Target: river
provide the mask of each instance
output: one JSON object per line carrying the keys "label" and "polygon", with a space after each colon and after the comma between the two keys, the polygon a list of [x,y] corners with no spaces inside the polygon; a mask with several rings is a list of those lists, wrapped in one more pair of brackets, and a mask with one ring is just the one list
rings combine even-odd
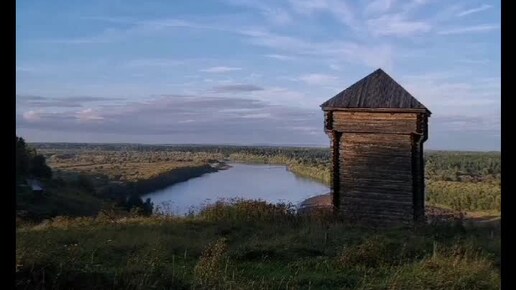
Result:
{"label": "river", "polygon": [[296,176],[283,165],[273,165],[230,163],[230,168],[191,179],[145,195],[142,199],[150,198],[158,210],[167,213],[177,215],[184,215],[191,211],[196,212],[205,205],[212,203],[218,200],[237,198],[263,200],[272,203],[286,202],[297,205],[307,198],[329,192],[328,186],[312,180]]}

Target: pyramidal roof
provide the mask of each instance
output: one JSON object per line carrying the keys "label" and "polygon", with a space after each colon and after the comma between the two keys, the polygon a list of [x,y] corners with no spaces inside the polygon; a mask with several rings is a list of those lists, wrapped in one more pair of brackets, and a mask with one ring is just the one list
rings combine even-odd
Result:
{"label": "pyramidal roof", "polygon": [[414,109],[423,110],[430,114],[431,112],[422,104],[386,73],[382,69],[378,69],[357,82],[322,104],[321,106],[323,110],[329,110],[341,108],[360,108],[383,109],[393,109],[397,110],[404,109],[410,110]]}

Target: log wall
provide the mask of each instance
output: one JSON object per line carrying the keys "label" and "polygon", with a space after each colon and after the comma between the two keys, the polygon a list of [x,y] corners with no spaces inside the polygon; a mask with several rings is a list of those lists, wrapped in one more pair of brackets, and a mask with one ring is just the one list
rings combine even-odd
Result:
{"label": "log wall", "polygon": [[381,112],[377,113],[367,112],[350,112],[338,111],[333,113],[333,129],[342,132],[357,132],[380,133],[392,133],[409,134],[417,130],[417,113],[387,113]]}
{"label": "log wall", "polygon": [[326,119],[325,129],[332,138],[333,154],[333,173],[334,204],[340,212],[351,219],[366,222],[381,224],[389,223],[402,224],[411,224],[416,220],[420,220],[424,215],[424,184],[423,145],[426,133],[426,117],[419,113],[358,112],[335,111],[326,113]]}

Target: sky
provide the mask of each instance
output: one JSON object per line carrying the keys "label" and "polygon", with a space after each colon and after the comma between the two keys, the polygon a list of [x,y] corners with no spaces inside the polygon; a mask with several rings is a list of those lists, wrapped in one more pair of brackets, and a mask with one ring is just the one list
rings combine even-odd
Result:
{"label": "sky", "polygon": [[324,133],[322,103],[378,68],[384,70],[431,111],[427,149],[461,150],[500,150],[500,73],[500,1],[392,0],[357,1],[321,0],[274,0],[136,1],[132,0],[50,1],[23,0],[16,3],[16,132],[30,142],[110,142],[161,144],[252,144],[329,146],[329,138]]}

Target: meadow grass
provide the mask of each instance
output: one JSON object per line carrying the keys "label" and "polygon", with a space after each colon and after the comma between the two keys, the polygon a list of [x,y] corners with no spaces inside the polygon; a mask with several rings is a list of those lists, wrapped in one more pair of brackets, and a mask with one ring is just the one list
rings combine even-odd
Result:
{"label": "meadow grass", "polygon": [[37,225],[20,225],[17,230],[16,269],[16,280],[18,289],[284,289],[499,289],[500,241],[499,230],[494,228],[465,228],[458,224],[441,223],[408,228],[364,228],[327,215],[297,215],[289,205],[269,205],[264,202],[238,201],[232,204],[217,203],[202,210],[199,214],[186,217],[176,217],[161,215],[142,217],[127,214],[123,216],[103,215],[79,218],[63,217],[53,219]]}

